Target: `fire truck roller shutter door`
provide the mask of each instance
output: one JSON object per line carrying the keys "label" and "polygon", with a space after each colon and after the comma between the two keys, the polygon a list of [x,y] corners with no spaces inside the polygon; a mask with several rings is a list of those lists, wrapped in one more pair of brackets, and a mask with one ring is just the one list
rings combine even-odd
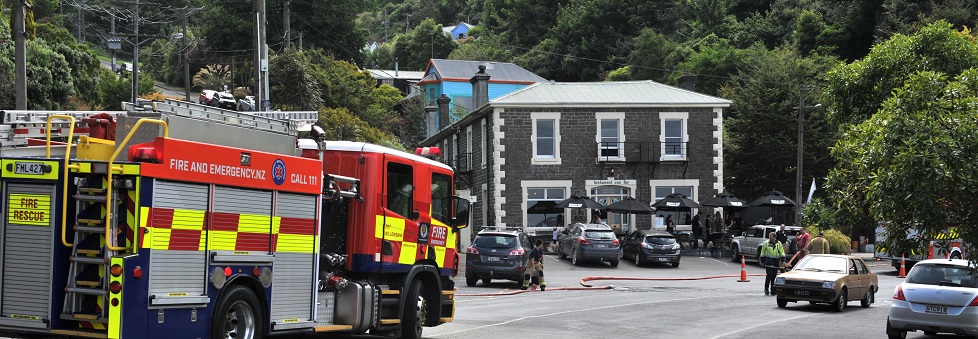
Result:
{"label": "fire truck roller shutter door", "polygon": [[60,239],[55,240],[55,228],[52,224],[52,218],[46,218],[46,223],[36,218],[22,218],[29,213],[22,212],[20,217],[14,211],[31,211],[33,215],[45,214],[50,215],[55,195],[54,186],[18,184],[7,182],[4,186],[5,211],[0,248],[4,265],[0,265],[0,274],[3,278],[0,290],[3,300],[3,318],[0,318],[0,324],[42,328],[47,326],[43,321],[49,317],[48,308],[53,306],[60,307],[60,305],[51,305],[52,282],[52,274],[66,274],[62,272],[52,272],[52,260],[53,246],[57,243],[60,247]]}
{"label": "fire truck roller shutter door", "polygon": [[207,277],[206,266],[206,253],[202,250],[207,238],[205,218],[210,192],[209,185],[185,183],[155,179],[151,200],[152,200],[148,225],[151,253],[149,274],[150,278],[150,295],[157,298],[197,296],[203,295]]}
{"label": "fire truck roller shutter door", "polygon": [[312,305],[312,292],[316,287],[316,257],[314,252],[316,244],[317,225],[317,196],[277,192],[275,202],[275,214],[276,226],[273,232],[273,242],[276,258],[273,274],[271,312],[270,320],[276,324],[276,329],[281,328],[281,324],[290,319],[300,319],[305,322],[313,318],[311,313]]}

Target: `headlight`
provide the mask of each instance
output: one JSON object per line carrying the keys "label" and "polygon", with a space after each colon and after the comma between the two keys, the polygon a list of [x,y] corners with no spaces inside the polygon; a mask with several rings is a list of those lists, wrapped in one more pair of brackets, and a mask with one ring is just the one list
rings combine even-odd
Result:
{"label": "headlight", "polygon": [[822,288],[827,289],[834,289],[835,283],[834,281],[824,281],[822,285]]}
{"label": "headlight", "polygon": [[677,243],[676,243],[672,245],[672,249],[675,250],[680,248],[681,246]]}
{"label": "headlight", "polygon": [[784,285],[785,283],[785,278],[783,277],[776,277],[774,283],[776,285]]}

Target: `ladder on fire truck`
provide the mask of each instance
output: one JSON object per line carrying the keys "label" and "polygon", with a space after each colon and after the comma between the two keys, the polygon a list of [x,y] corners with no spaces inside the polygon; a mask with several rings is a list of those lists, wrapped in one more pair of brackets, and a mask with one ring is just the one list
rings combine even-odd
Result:
{"label": "ladder on fire truck", "polygon": [[[101,332],[106,330],[109,317],[110,292],[116,292],[122,286],[111,281],[122,274],[120,267],[109,266],[110,259],[116,255],[134,252],[136,224],[134,207],[135,180],[126,169],[127,165],[114,163],[119,153],[143,122],[153,122],[162,125],[164,137],[170,134],[166,122],[159,120],[138,120],[129,132],[125,140],[111,141],[115,150],[115,154],[90,163],[91,170],[75,181],[77,188],[74,197],[76,214],[72,221],[74,231],[65,300],[61,318],[78,322],[80,328]],[[159,113],[162,119],[185,118],[239,126],[258,132],[296,135],[298,124],[313,123],[318,116],[318,112],[283,112],[277,116],[296,119],[285,120],[221,109],[180,101],[168,100],[148,107],[126,103],[127,113],[148,112]]]}
{"label": "ladder on fire truck", "polygon": [[[49,132],[52,139],[60,143],[54,148],[61,148],[68,135],[72,123],[65,119],[57,119],[52,121],[50,132],[46,130],[48,117],[54,115],[68,116],[74,118],[74,137],[89,136],[92,131],[90,127],[109,117],[116,119],[128,113],[124,111],[42,111],[20,110],[2,110],[0,114],[0,150],[4,156],[35,156],[44,155],[45,139]],[[105,128],[99,131],[97,127],[93,137],[104,138]]]}

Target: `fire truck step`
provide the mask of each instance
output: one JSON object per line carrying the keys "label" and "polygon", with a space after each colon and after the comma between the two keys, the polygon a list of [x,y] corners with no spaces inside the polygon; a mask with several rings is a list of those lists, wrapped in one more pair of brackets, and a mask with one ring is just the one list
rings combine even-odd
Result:
{"label": "fire truck step", "polygon": [[105,290],[101,289],[90,288],[76,287],[69,287],[65,289],[68,292],[90,295],[106,295],[107,293]]}
{"label": "fire truck step", "polygon": [[51,330],[50,334],[65,336],[74,337],[97,338],[107,338],[107,333],[94,330]]}
{"label": "fire truck step", "polygon": [[400,324],[400,319],[380,319],[379,322],[380,325],[389,325]]}
{"label": "fire truck step", "polygon": [[100,254],[102,250],[96,249],[76,249],[76,253],[89,256],[96,256]]}
{"label": "fire truck step", "polygon": [[81,201],[100,202],[105,202],[106,200],[106,196],[104,195],[91,195],[77,194],[73,197],[77,200]]}
{"label": "fire truck step", "polygon": [[74,262],[89,264],[100,265],[106,264],[106,260],[105,258],[95,257],[89,257],[73,256],[69,259]]}
{"label": "fire truck step", "polygon": [[80,232],[95,233],[99,233],[104,234],[105,232],[105,228],[103,227],[97,227],[87,226],[75,225],[75,230]]}
{"label": "fire truck step", "polygon": [[106,191],[105,188],[89,187],[81,187],[77,189],[79,190],[77,191],[88,194],[105,194]]}
{"label": "fire truck step", "polygon": [[85,287],[95,288],[99,287],[101,283],[98,281],[87,281],[79,280],[74,283],[78,286],[87,286]]}
{"label": "fire truck step", "polygon": [[100,219],[92,219],[78,218],[76,222],[81,223],[89,225],[96,225],[101,224],[104,222]]}
{"label": "fire truck step", "polygon": [[61,319],[66,320],[78,321],[100,323],[107,323],[108,319],[100,315],[94,314],[74,313],[76,314],[61,314],[60,317]]}

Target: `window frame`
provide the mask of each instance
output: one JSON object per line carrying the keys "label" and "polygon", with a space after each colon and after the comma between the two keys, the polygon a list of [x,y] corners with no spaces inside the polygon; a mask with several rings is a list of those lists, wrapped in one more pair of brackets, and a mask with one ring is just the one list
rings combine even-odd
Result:
{"label": "window frame", "polygon": [[[625,152],[626,139],[624,131],[625,113],[621,112],[601,112],[595,113],[596,125],[596,130],[595,139],[598,157],[605,160],[626,161]],[[613,147],[603,145],[602,122],[606,120],[617,120],[617,144]],[[606,149],[617,149],[617,156],[608,156],[602,155],[602,150]]]}
{"label": "window frame", "polygon": [[[686,161],[689,156],[689,150],[688,143],[690,139],[689,132],[689,123],[688,125],[689,116],[689,112],[663,112],[659,114],[660,122],[660,133],[659,138],[660,146],[659,156],[661,161]],[[666,128],[667,122],[673,122],[680,121],[682,129],[680,145],[680,154],[673,154],[667,152]]]}
{"label": "window frame", "polygon": [[[531,141],[532,147],[531,164],[536,165],[557,165],[561,164],[560,146],[561,141],[560,126],[560,122],[561,114],[557,112],[535,112],[531,114],[532,125],[531,123]],[[539,124],[543,121],[553,121],[553,156],[539,156],[539,139],[538,130]]]}

